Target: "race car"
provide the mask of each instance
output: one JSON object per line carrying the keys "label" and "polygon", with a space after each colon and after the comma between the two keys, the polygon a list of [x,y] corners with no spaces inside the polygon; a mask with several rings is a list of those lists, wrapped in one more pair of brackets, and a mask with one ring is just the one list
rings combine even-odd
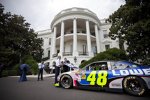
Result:
{"label": "race car", "polygon": [[60,86],[66,89],[73,88],[71,87],[78,88],[90,89],[107,90],[120,90],[124,91],[129,94],[137,96],[141,96],[145,94],[149,89],[150,91],[150,66],[144,66],[136,64],[131,62],[125,61],[98,61],[90,64],[89,64],[81,69],[74,69],[68,72],[65,72],[59,75],[57,79],[58,79]]}

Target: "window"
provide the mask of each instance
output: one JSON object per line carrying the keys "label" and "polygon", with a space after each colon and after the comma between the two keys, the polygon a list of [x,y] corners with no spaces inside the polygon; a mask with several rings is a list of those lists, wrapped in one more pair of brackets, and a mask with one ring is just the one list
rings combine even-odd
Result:
{"label": "window", "polygon": [[93,49],[94,56],[95,55],[97,54],[97,46],[94,46]]}
{"label": "window", "polygon": [[48,58],[50,58],[50,50],[48,50]]}
{"label": "window", "polygon": [[109,37],[108,34],[104,34],[104,37],[105,39]]}
{"label": "window", "polygon": [[57,55],[60,51],[61,50],[57,50]]}
{"label": "window", "polygon": [[111,67],[112,71],[114,69],[120,69],[133,68],[140,66],[137,64],[125,61],[118,61],[116,62],[111,62]]}
{"label": "window", "polygon": [[108,35],[107,30],[103,30],[103,36],[104,38],[108,38]]}
{"label": "window", "polygon": [[51,38],[49,38],[49,45],[51,45]]}
{"label": "window", "polygon": [[106,50],[110,49],[110,45],[105,45],[105,50]]}
{"label": "window", "polygon": [[95,62],[97,63],[93,63],[83,68],[83,70],[88,70],[86,71],[91,70],[108,70],[108,67],[107,62]]}
{"label": "window", "polygon": [[103,34],[107,34],[107,30],[103,30]]}
{"label": "window", "polygon": [[71,45],[70,47],[70,51],[72,54],[73,50],[73,45]]}
{"label": "window", "polygon": [[83,54],[86,54],[86,45],[83,45]]}
{"label": "window", "polygon": [[44,39],[43,38],[39,38],[42,40],[42,46],[44,46]]}

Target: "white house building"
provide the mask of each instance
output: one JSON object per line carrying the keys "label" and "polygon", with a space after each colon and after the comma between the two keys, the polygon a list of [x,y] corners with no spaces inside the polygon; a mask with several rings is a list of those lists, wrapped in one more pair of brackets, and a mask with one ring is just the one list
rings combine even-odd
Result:
{"label": "white house building", "polygon": [[73,7],[75,8],[66,9],[57,14],[54,18],[51,24],[50,29],[46,30],[39,31],[37,32],[38,36],[38,38],[42,38],[44,42],[43,43],[43,47],[44,51],[43,58],[46,57],[50,57],[49,61],[51,66],[53,60],[54,62],[59,54],[62,58],[63,61],[65,59],[63,58],[67,58],[73,64],[78,66],[81,62],[83,60],[87,60],[94,56],[97,53],[102,52],[110,48],[115,48],[113,47],[119,48],[119,45],[118,40],[112,40],[108,37],[109,29],[112,25],[110,23],[106,23],[105,19],[101,20],[98,18],[96,14],[89,10],[84,8],[79,8]]}

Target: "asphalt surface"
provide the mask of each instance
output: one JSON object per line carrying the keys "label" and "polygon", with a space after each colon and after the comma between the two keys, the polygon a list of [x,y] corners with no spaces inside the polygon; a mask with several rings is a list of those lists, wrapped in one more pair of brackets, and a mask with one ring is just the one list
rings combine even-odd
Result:
{"label": "asphalt surface", "polygon": [[37,78],[28,78],[28,81],[24,82],[18,82],[18,77],[7,77],[3,78],[0,78],[0,100],[120,100],[150,100],[150,94],[146,95],[148,96],[140,97],[130,96],[130,95],[123,93],[118,93],[99,91],[93,91],[77,89],[68,89],[58,88],[53,86],[54,78],[50,77],[45,77],[43,81],[37,81]]}

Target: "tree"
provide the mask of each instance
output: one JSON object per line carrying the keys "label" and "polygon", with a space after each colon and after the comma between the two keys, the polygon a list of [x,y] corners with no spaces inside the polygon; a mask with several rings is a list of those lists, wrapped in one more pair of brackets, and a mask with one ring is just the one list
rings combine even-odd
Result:
{"label": "tree", "polygon": [[123,49],[123,45],[124,41],[126,41],[128,46],[127,51],[129,55],[129,58],[133,61],[141,61],[141,63],[145,64],[149,64],[150,62],[150,1],[148,0],[126,0],[126,4],[121,6],[120,7],[120,8],[111,15],[108,20],[109,21],[112,23],[112,27],[111,25],[109,36],[113,39],[119,38],[120,44],[120,48]]}
{"label": "tree", "polygon": [[42,51],[41,45],[42,47],[42,40],[37,38],[37,34],[35,34],[33,29],[30,28],[30,24],[26,22],[26,20],[20,15],[12,15],[10,12],[4,13],[4,8],[2,4],[0,4],[0,38],[1,36],[0,43],[0,62],[8,66],[11,66],[16,64],[17,63],[21,62],[21,59],[26,55],[32,55],[36,60],[40,60],[42,55],[43,49]]}

